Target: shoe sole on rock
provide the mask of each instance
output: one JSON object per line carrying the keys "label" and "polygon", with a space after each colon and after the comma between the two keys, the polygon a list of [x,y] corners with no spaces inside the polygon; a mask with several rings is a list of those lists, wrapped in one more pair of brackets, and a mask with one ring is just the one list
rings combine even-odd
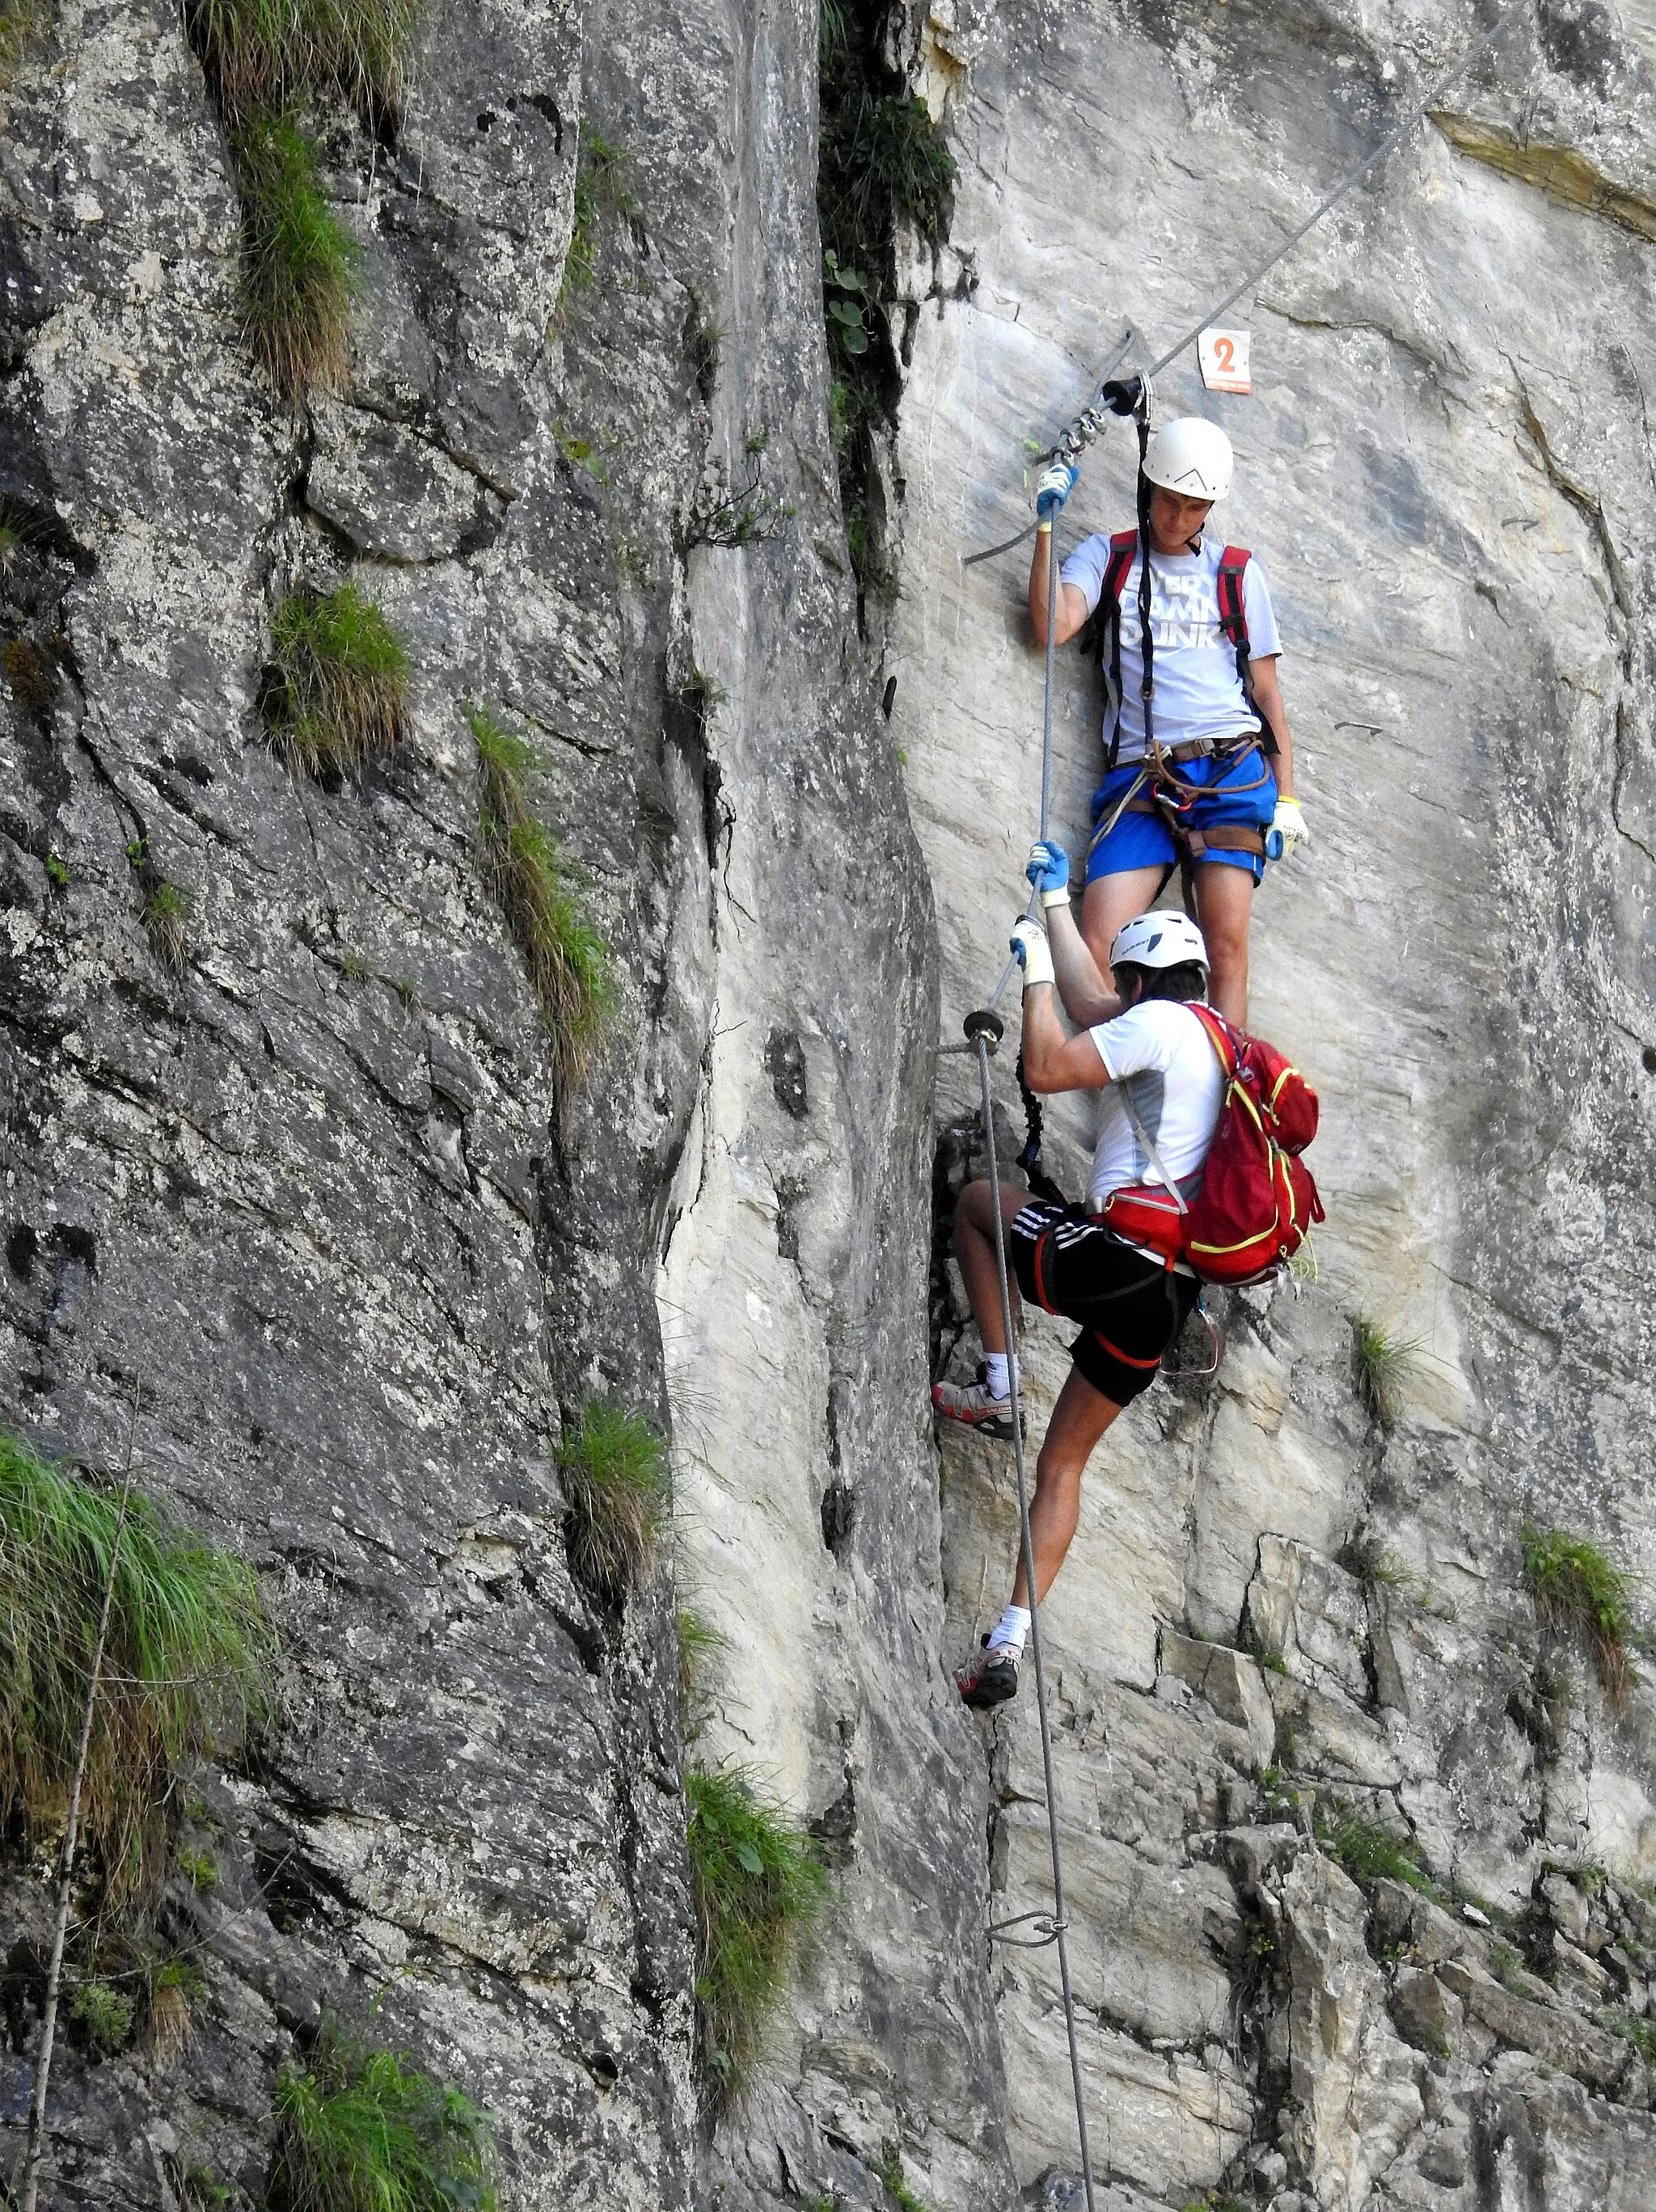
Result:
{"label": "shoe sole on rock", "polygon": [[934,1389],[933,1406],[935,1417],[995,1440],[1012,1441],[1013,1431],[1009,1412],[977,1414],[954,1410],[942,1402],[938,1386]]}
{"label": "shoe sole on rock", "polygon": [[1015,1673],[1009,1680],[999,1674],[990,1677],[986,1674],[971,1681],[962,1679],[966,1670],[962,1670],[956,1677],[956,1685],[964,1703],[972,1710],[989,1710],[1016,1697],[1018,1686]]}

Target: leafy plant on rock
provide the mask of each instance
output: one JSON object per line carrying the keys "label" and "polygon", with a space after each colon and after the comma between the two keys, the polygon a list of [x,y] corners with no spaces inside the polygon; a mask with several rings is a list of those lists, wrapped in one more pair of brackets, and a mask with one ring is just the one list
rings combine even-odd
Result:
{"label": "leafy plant on rock", "polygon": [[1620,1705],[1636,1677],[1627,1649],[1637,1636],[1632,1606],[1634,1582],[1598,1545],[1556,1528],[1543,1530],[1526,1525],[1521,1534],[1524,1583],[1534,1599],[1543,1626],[1556,1629],[1580,1629],[1589,1637],[1602,1684],[1612,1703]]}
{"label": "leafy plant on rock", "polygon": [[532,748],[484,708],[469,705],[464,710],[477,747],[480,785],[479,829],[495,890],[527,962],[550,1032],[555,1085],[561,1099],[567,1099],[580,1084],[591,1052],[614,1018],[615,997],[612,964],[606,944],[582,912],[557,843],[531,807],[527,781],[537,765]]}
{"label": "leafy plant on rock", "polygon": [[405,647],[380,607],[348,581],[324,596],[306,589],[289,593],[279,603],[272,623],[273,661],[260,698],[266,721],[295,766],[318,776],[349,773],[395,744],[405,728],[408,696],[408,662]]}
{"label": "leafy plant on rock", "polygon": [[[94,1714],[81,1805],[82,1838],[97,1857],[107,1892],[116,1901],[154,1887],[162,1867],[182,1773],[192,1762],[240,1744],[249,1717],[269,1703],[275,1644],[248,1567],[167,1522],[136,1492],[129,1503],[114,1585],[104,1672]],[[86,1687],[117,1523],[117,1499],[9,1439],[0,1438],[0,1818],[19,1820],[31,1838],[50,1833],[63,1820],[86,1703]]]}
{"label": "leafy plant on rock", "polygon": [[569,1509],[566,1539],[571,1570],[583,1584],[606,1602],[619,1602],[640,1583],[653,1559],[671,1510],[671,1485],[665,1445],[655,1430],[638,1415],[606,1399],[588,1401],[576,1421],[567,1426],[558,1446],[557,1462]]}
{"label": "leafy plant on rock", "polygon": [[1380,1823],[1345,1807],[1326,1811],[1319,1800],[1313,1818],[1318,1846],[1363,1888],[1383,1878],[1390,1878],[1425,1894],[1433,1886],[1420,1864],[1417,1849],[1410,1838],[1401,1838]]}
{"label": "leafy plant on rock", "polygon": [[780,1993],[801,1934],[819,1913],[826,1893],[826,1875],[814,1840],[763,1797],[751,1773],[736,1766],[687,1769],[688,1842],[698,1938],[696,1986],[698,2052],[704,2081],[714,2101],[736,2089],[758,2051],[764,2026]]}
{"label": "leafy plant on rock", "polygon": [[269,2212],[495,2212],[497,2200],[491,2127],[488,2116],[454,2087],[439,2081],[402,2056],[360,2042],[333,2024],[325,2024],[305,2068],[289,2063],[278,2075],[275,2100],[277,2140],[266,2198]]}

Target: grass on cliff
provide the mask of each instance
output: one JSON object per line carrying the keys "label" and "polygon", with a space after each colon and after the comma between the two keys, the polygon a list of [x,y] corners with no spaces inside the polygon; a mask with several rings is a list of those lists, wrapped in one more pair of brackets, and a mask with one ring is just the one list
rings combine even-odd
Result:
{"label": "grass on cliff", "polygon": [[1397,1340],[1378,1321],[1361,1312],[1352,1318],[1353,1352],[1356,1389],[1359,1398],[1370,1414],[1387,1430],[1394,1425],[1401,1407],[1403,1388],[1413,1362],[1414,1344]]}
{"label": "grass on cliff", "polygon": [[380,607],[348,582],[325,596],[304,590],[286,595],[277,607],[272,623],[273,666],[261,698],[265,718],[295,765],[315,775],[342,775],[359,769],[371,756],[390,750],[402,734],[408,705],[408,661],[403,644]]}
{"label": "grass on cliff", "polygon": [[404,90],[403,59],[416,14],[408,0],[186,0],[186,16],[190,36],[213,84],[222,114],[234,125],[259,113],[271,113],[308,97],[337,97],[352,104],[369,122],[397,113]]}
{"label": "grass on cliff", "polygon": [[6,88],[23,55],[36,21],[35,0],[0,0],[0,90]]}
{"label": "grass on cliff", "polygon": [[614,1018],[615,994],[611,956],[603,939],[584,915],[557,842],[530,806],[527,781],[537,765],[532,748],[483,707],[469,705],[464,709],[477,749],[480,786],[479,829],[495,891],[525,958],[550,1031],[554,1082],[559,1098],[567,1099],[581,1082],[591,1052]]}
{"label": "grass on cliff", "polygon": [[1429,1893],[1433,1885],[1420,1864],[1414,1841],[1348,1808],[1337,1807],[1326,1812],[1319,1801],[1314,1816],[1315,1838],[1323,1852],[1336,1862],[1361,1887],[1366,1888],[1380,1878],[1389,1878],[1423,1893]]}
{"label": "grass on cliff", "polygon": [[594,1399],[586,1404],[577,1421],[566,1427],[557,1449],[557,1462],[569,1510],[566,1540],[571,1571],[584,1585],[607,1602],[619,1602],[639,1583],[650,1565],[671,1512],[671,1482],[665,1445],[655,1430],[640,1416],[606,1399]]}
{"label": "grass on cliff", "polygon": [[498,2201],[490,2121],[464,2094],[417,2068],[407,2057],[366,2045],[326,2024],[304,2069],[289,2063],[278,2075],[275,2098],[277,2138],[265,2201],[270,2212],[494,2212]]}
{"label": "grass on cliff", "polygon": [[[240,1744],[249,1717],[270,1698],[275,1644],[249,1568],[186,1530],[169,1524],[135,1491],[128,1507],[82,1796],[81,1833],[114,1901],[150,1890],[161,1875],[182,1771],[194,1761]],[[0,1437],[0,1820],[19,1820],[31,1839],[50,1835],[64,1820],[119,1511],[115,1497]]]}
{"label": "grass on cliff", "polygon": [[697,2049],[704,2084],[715,2101],[734,2092],[756,2054],[802,1933],[823,1908],[827,1878],[815,1841],[763,1797],[752,1775],[740,1767],[687,1768],[688,1843],[697,1930]]}
{"label": "grass on cliff", "polygon": [[588,289],[594,281],[600,220],[606,212],[627,216],[636,211],[636,203],[630,188],[630,157],[625,147],[609,142],[584,122],[581,130],[575,188],[571,234],[565,258],[558,301],[560,309],[571,296]]}
{"label": "grass on cliff", "polygon": [[245,247],[242,325],[249,349],[285,397],[297,404],[312,389],[336,390],[344,380],[349,362],[348,330],[360,248],[322,191],[316,149],[291,111],[252,117],[232,137],[232,152],[242,201]]}
{"label": "grass on cliff", "polygon": [[1612,1705],[1621,1705],[1635,1678],[1628,1648],[1637,1634],[1633,1611],[1633,1578],[1615,1565],[1600,1547],[1556,1528],[1545,1531],[1526,1525],[1521,1534],[1524,1585],[1532,1595],[1543,1627],[1583,1630],[1592,1644],[1601,1682]]}

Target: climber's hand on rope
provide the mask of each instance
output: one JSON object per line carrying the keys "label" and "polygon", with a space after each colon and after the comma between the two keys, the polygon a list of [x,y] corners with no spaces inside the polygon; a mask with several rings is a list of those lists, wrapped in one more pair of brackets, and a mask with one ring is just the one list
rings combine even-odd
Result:
{"label": "climber's hand on rope", "polygon": [[1055,979],[1052,956],[1046,934],[1038,923],[1026,917],[1020,920],[1011,934],[1010,947],[1023,972],[1024,988],[1042,983],[1051,984]]}
{"label": "climber's hand on rope", "polygon": [[1037,515],[1041,520],[1049,521],[1063,507],[1078,478],[1079,470],[1075,465],[1062,459],[1054,459],[1038,481],[1036,490]]}
{"label": "climber's hand on rope", "polygon": [[1056,841],[1043,839],[1032,847],[1025,872],[1044,908],[1069,904],[1068,878],[1069,865],[1067,853]]}
{"label": "climber's hand on rope", "polygon": [[1280,841],[1280,857],[1284,860],[1289,858],[1298,844],[1310,842],[1309,833],[1299,803],[1292,798],[1280,798],[1277,802],[1271,826],[1272,834]]}

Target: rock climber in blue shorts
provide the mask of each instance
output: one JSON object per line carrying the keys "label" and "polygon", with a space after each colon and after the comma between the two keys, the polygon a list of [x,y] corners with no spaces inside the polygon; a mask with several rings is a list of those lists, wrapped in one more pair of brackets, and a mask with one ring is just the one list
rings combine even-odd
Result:
{"label": "rock climber in blue shorts", "polygon": [[[1101,602],[1107,701],[1103,733],[1107,771],[1093,799],[1081,929],[1100,970],[1120,927],[1154,904],[1175,862],[1189,868],[1198,919],[1211,960],[1210,1001],[1238,1027],[1246,1027],[1250,909],[1268,851],[1287,856],[1308,834],[1294,793],[1292,744],[1276,672],[1280,641],[1266,580],[1257,560],[1203,536],[1211,507],[1229,491],[1233,453],[1224,431],[1205,419],[1188,416],[1166,422],[1150,435],[1142,457],[1140,511],[1151,547],[1147,574],[1139,532],[1089,536],[1068,556],[1061,572],[1054,643],[1073,639]],[[1035,641],[1046,643],[1050,529],[1077,477],[1074,465],[1055,460],[1038,483],[1038,531],[1028,589]],[[1087,1009],[1087,1020],[1108,1019],[1114,1006]]]}

